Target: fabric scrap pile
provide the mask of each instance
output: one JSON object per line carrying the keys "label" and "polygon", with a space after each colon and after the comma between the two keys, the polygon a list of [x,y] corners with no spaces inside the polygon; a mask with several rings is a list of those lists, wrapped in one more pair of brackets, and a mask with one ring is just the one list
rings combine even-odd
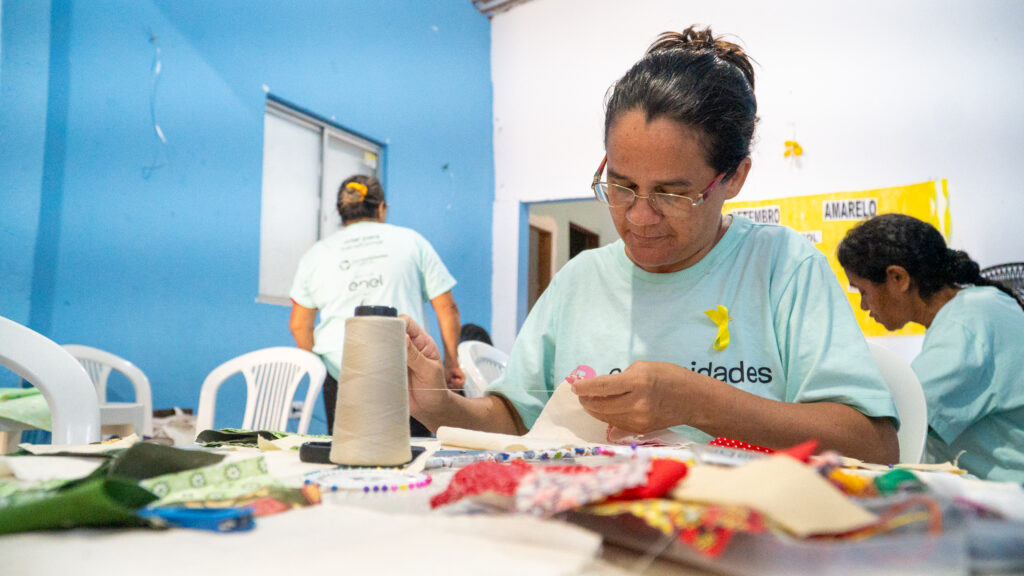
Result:
{"label": "fabric scrap pile", "polygon": [[[177,526],[222,531],[252,528],[252,518],[319,503],[319,495],[314,487],[292,488],[284,486],[268,474],[263,456],[223,463],[224,455],[139,442],[122,449],[84,454],[102,461],[92,472],[75,479],[54,479],[27,483],[0,477],[0,534],[5,534],[47,529],[97,526],[110,527],[158,527]],[[8,467],[32,466],[32,456],[6,458]]]}

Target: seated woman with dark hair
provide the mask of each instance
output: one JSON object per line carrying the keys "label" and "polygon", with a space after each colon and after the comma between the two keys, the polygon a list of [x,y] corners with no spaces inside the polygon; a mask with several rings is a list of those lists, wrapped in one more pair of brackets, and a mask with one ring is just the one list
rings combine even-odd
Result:
{"label": "seated woman with dark hair", "polygon": [[838,257],[852,285],[861,292],[861,307],[889,330],[896,330],[913,321],[927,328],[921,352],[911,364],[927,396],[929,425],[928,458],[935,461],[951,461],[959,457],[959,466],[984,479],[1024,482],[1024,311],[1007,288],[980,277],[978,264],[962,251],[948,249],[941,234],[929,224],[903,214],[887,214],[873,218],[852,229],[838,247]]}
{"label": "seated woman with dark hair", "polygon": [[410,412],[433,430],[441,425],[519,435],[533,426],[563,379],[584,364],[598,375],[571,384],[582,410],[621,433],[646,435],[667,428],[691,441],[705,443],[719,436],[779,449],[816,438],[820,448],[883,464],[898,461],[897,418],[891,395],[875,365],[846,298],[823,254],[789,228],[761,224],[722,212],[725,201],[739,195],[752,164],[750,150],[757,118],[753,63],[739,45],[715,36],[709,29],[692,28],[663,34],[614,86],[605,106],[603,158],[596,157],[591,189],[607,208],[620,240],[574,257],[553,279],[518,332],[504,376],[490,385],[482,398],[463,398],[445,389],[440,355],[427,333],[409,321]]}

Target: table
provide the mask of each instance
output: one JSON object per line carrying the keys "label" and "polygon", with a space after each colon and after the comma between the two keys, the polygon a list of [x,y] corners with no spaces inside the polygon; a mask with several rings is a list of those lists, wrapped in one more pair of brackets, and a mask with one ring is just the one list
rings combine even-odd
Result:
{"label": "table", "polygon": [[[297,571],[334,571],[347,574],[498,574],[540,576],[551,574],[595,574],[599,576],[690,574],[715,574],[714,565],[688,565],[647,557],[630,549],[602,543],[598,535],[561,521],[518,516],[455,515],[429,508],[429,498],[443,489],[455,471],[449,468],[431,471],[435,481],[427,488],[387,495],[325,494],[324,504],[257,519],[253,531],[221,534],[190,530],[82,530],[31,533],[0,537],[0,564],[5,574],[65,574],[87,575],[132,574],[218,574],[231,573],[279,575]],[[271,474],[287,485],[300,486],[306,473],[333,467],[300,462],[295,451],[218,450],[234,460],[263,454]],[[960,560],[932,566],[934,574],[966,574],[962,549]],[[897,566],[881,566],[882,572],[871,572],[868,554],[857,574],[918,572]],[[968,483],[967,489],[985,492],[990,484]],[[933,558],[958,558],[951,547]],[[813,566],[813,573],[830,573],[827,566]],[[941,540],[924,544],[933,547],[947,544]],[[1000,498],[998,491],[990,491],[993,498]],[[760,549],[759,554],[771,553],[770,549]]]}
{"label": "table", "polygon": [[[467,516],[430,512],[429,498],[443,489],[455,470],[441,469],[433,472],[434,482],[427,488],[385,496],[325,493],[323,504],[256,519],[253,531],[221,534],[195,530],[79,529],[63,532],[41,532],[0,536],[0,562],[4,573],[23,575],[74,573],[78,576],[138,573],[143,574],[216,574],[235,573],[279,575],[299,570],[329,570],[333,565],[347,574],[396,574],[400,573],[460,575],[497,574],[541,576],[548,574],[592,574],[612,576],[631,574],[634,567],[647,567],[650,562],[629,551],[613,546],[601,550],[600,536],[560,521],[514,516]],[[334,467],[300,462],[295,451],[259,452],[254,449],[216,450],[235,460],[263,454],[272,475],[290,486],[301,486],[305,473]],[[645,574],[688,574],[677,565],[659,561],[662,572],[647,570]]]}

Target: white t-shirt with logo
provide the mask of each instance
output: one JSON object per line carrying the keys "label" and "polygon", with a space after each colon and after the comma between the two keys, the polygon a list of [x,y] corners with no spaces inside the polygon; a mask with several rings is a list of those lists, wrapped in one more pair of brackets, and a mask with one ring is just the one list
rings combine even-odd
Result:
{"label": "white t-shirt with logo", "polygon": [[[824,255],[795,231],[782,226],[757,224],[737,215],[721,241],[699,262],[686,270],[665,274],[648,273],[628,260],[622,241],[579,254],[556,275],[529,315],[513,346],[506,374],[487,389],[509,399],[527,426],[532,426],[555,386],[580,364],[590,365],[599,375],[625,369],[638,360],[668,362],[705,374],[764,398],[789,402],[829,401],[848,405],[871,417],[889,417],[898,422],[892,398],[872,358],[849,304]],[[721,305],[728,309],[730,342],[723,350],[714,350],[718,327],[705,312]],[[679,425],[672,430],[700,443],[712,438],[696,428]]]}
{"label": "white t-shirt with logo", "polygon": [[424,304],[452,289],[456,282],[428,241],[413,230],[384,223],[365,221],[348,225],[312,246],[300,260],[290,294],[292,300],[303,307],[319,309],[320,320],[314,331],[314,352],[321,356],[330,374],[335,378],[339,376],[346,319],[354,315],[355,308],[360,305],[386,305],[396,308],[399,314],[406,314],[425,327]]}

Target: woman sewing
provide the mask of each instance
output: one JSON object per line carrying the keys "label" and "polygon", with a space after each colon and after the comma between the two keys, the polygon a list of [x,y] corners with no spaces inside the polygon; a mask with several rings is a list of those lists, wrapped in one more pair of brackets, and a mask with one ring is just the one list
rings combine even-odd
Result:
{"label": "woman sewing", "polygon": [[531,312],[516,339],[504,378],[492,384],[484,398],[466,399],[443,391],[443,371],[430,338],[414,323],[409,323],[410,408],[431,429],[444,425],[506,433],[522,433],[533,424],[557,384],[579,364],[590,365],[600,376],[573,384],[584,410],[624,433],[643,434],[668,428],[696,442],[721,436],[779,449],[815,438],[823,448],[878,463],[897,461],[896,414],[890,395],[875,366],[842,290],[822,254],[792,230],[722,214],[724,201],[738,195],[751,168],[750,147],[756,121],[753,66],[739,46],[692,27],[682,33],[664,33],[614,86],[606,103],[604,157],[591,183],[596,197],[607,206],[621,240],[575,257],[558,273]]}
{"label": "woman sewing", "polygon": [[949,249],[939,231],[927,223],[903,214],[882,214],[850,230],[838,248],[838,257],[853,287],[861,292],[861,307],[889,330],[898,330],[911,321],[927,328],[921,351],[911,364],[924,389],[928,407],[929,434],[926,446],[926,458],[935,462],[957,461],[960,467],[983,479],[1024,482],[1024,305],[1016,300],[1008,289],[979,275],[979,266],[965,252]]}

